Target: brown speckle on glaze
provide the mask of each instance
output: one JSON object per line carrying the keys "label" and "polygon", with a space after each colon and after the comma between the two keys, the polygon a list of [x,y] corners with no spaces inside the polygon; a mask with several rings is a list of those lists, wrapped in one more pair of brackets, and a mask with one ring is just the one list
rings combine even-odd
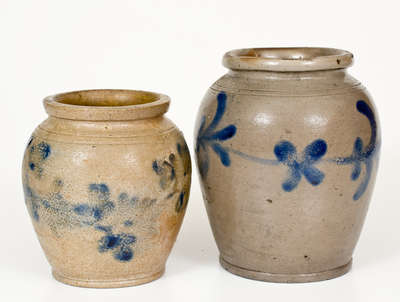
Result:
{"label": "brown speckle on glaze", "polygon": [[[36,129],[26,148],[23,165],[23,181],[26,204],[42,247],[52,267],[54,277],[59,281],[77,286],[102,288],[131,286],[149,282],[163,275],[165,263],[177,236],[185,213],[190,191],[191,176],[190,155],[181,132],[164,115],[170,102],[167,96],[150,92],[126,90],[90,90],[56,95],[45,99],[44,104],[50,117]],[[177,145],[181,146],[181,153],[178,157]]]}

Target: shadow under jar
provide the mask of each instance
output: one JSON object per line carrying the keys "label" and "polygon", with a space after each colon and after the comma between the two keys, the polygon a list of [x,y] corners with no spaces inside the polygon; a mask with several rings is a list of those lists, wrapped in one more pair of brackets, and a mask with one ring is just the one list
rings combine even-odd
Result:
{"label": "shadow under jar", "polygon": [[214,83],[206,94],[200,107],[195,132],[196,157],[204,200],[215,239],[219,248],[221,265],[230,272],[247,278],[275,282],[308,282],[329,279],[342,275],[349,271],[352,261],[352,254],[360,234],[373,190],[378,163],[380,140],[380,131],[377,115],[371,98],[364,87],[346,71],[352,63],[353,55],[347,51],[327,48],[262,48],[234,50],[225,54],[223,63],[230,71]]}
{"label": "shadow under jar", "polygon": [[121,287],[142,284],[158,278],[163,274],[166,261],[180,228],[189,196],[191,177],[190,155],[182,134],[171,121],[163,116],[168,109],[170,99],[165,95],[148,92],[125,90],[90,90],[60,94],[45,98],[44,105],[49,117],[37,127],[27,145],[23,161],[22,176],[26,204],[41,245],[52,267],[54,277],[58,280],[71,285],[87,287]]}

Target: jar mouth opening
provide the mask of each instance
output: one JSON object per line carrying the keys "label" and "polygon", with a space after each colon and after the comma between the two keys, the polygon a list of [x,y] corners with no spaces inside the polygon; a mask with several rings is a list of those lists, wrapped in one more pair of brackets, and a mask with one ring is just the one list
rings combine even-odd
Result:
{"label": "jar mouth opening", "polygon": [[226,53],[223,59],[223,65],[229,69],[238,70],[270,71],[287,72],[294,72],[324,70],[340,69],[350,67],[353,61],[353,54],[348,51],[339,49],[331,48],[303,47],[295,47],[291,48],[250,48],[233,50]]}
{"label": "jar mouth opening", "polygon": [[136,90],[104,89],[98,89],[96,90],[86,90],[61,93],[46,97],[43,102],[46,110],[49,115],[61,118],[77,120],[129,120],[149,118],[164,114],[168,109],[170,101],[168,96],[161,94],[152,92]]}

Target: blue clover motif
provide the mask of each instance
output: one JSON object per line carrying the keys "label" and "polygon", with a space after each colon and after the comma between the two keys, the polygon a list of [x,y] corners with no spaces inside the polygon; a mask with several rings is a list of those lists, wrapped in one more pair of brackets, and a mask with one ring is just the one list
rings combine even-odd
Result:
{"label": "blue clover motif", "polygon": [[317,169],[314,165],[316,163],[324,156],[327,150],[327,145],[325,141],[321,139],[317,139],[307,146],[300,157],[297,153],[296,148],[290,141],[282,141],[276,145],[275,144],[274,152],[279,162],[289,167],[289,177],[283,182],[282,186],[283,190],[289,192],[296,188],[302,177],[303,174],[308,182],[314,186],[318,185],[324,180],[324,173]]}
{"label": "blue clover motif", "polygon": [[226,109],[226,102],[227,96],[225,92],[220,92],[217,96],[217,109],[213,119],[207,128],[205,126],[206,120],[205,116],[203,116],[197,136],[196,147],[196,152],[198,156],[200,176],[204,177],[207,175],[209,164],[209,156],[207,147],[211,147],[213,151],[217,154],[221,162],[225,166],[229,166],[231,162],[228,149],[222,146],[220,142],[230,139],[236,134],[236,126],[232,124],[227,126],[220,130],[214,130],[216,129],[224,114]]}

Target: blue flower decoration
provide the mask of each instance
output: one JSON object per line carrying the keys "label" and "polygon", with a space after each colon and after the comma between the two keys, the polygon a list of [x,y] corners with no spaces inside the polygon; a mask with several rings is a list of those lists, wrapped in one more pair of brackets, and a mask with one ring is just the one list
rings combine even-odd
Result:
{"label": "blue flower decoration", "polygon": [[356,107],[359,112],[367,117],[371,128],[371,133],[370,140],[367,146],[364,147],[364,143],[360,137],[357,137],[354,143],[352,154],[348,157],[339,157],[334,159],[335,162],[340,165],[352,165],[351,181],[356,181],[360,176],[362,169],[362,164],[365,164],[365,176],[353,196],[353,200],[358,200],[366,190],[370,181],[374,162],[374,155],[379,152],[380,143],[377,138],[377,123],[373,111],[365,101],[359,100],[356,105]]}
{"label": "blue flower decoration", "polygon": [[30,170],[36,174],[39,178],[41,177],[44,170],[45,165],[45,161],[48,159],[52,152],[51,150],[51,146],[47,143],[43,141],[37,144],[33,143],[34,138],[32,136],[28,143],[27,148],[29,151],[29,161],[28,165]]}
{"label": "blue flower decoration", "polygon": [[199,170],[202,177],[206,177],[209,166],[209,161],[208,146],[219,156],[221,163],[225,166],[229,166],[231,162],[228,149],[222,146],[220,142],[230,139],[236,134],[236,126],[232,125],[232,124],[220,130],[214,130],[216,129],[224,114],[226,109],[226,104],[227,96],[225,92],[220,92],[217,97],[217,109],[213,119],[207,128],[205,127],[206,119],[203,115],[197,137],[196,150],[199,163]]}
{"label": "blue flower decoration", "polygon": [[89,192],[93,194],[93,198],[97,201],[97,205],[90,205],[86,203],[82,203],[77,205],[73,208],[73,212],[80,217],[81,224],[91,225],[102,220],[106,216],[107,216],[114,210],[115,206],[114,202],[110,198],[110,193],[109,189],[107,185],[103,183],[93,183],[89,185]]}
{"label": "blue flower decoration", "polygon": [[357,190],[353,196],[353,200],[358,200],[365,191],[368,185],[371,176],[373,165],[372,156],[367,153],[363,151],[363,143],[362,139],[358,137],[355,141],[352,154],[348,159],[349,163],[353,165],[353,167],[351,175],[351,179],[354,181],[358,179],[361,173],[361,163],[364,163],[366,167],[366,172],[364,180],[362,181]]}
{"label": "blue flower decoration", "polygon": [[106,233],[106,235],[102,237],[99,241],[99,252],[103,253],[109,251],[113,251],[113,255],[115,259],[124,262],[130,261],[134,255],[132,248],[129,246],[136,242],[136,238],[134,235],[123,233],[117,234],[113,234],[111,226],[99,226],[101,225],[95,227],[98,230]]}
{"label": "blue flower decoration", "polygon": [[282,187],[285,191],[289,192],[296,188],[302,177],[303,174],[308,182],[314,186],[318,185],[324,180],[324,173],[317,169],[314,165],[316,163],[324,156],[327,150],[327,145],[325,141],[321,139],[317,139],[305,148],[302,155],[298,156],[295,145],[288,141],[282,141],[276,145],[275,144],[274,152],[279,162],[285,164],[289,169],[289,177],[283,182]]}

